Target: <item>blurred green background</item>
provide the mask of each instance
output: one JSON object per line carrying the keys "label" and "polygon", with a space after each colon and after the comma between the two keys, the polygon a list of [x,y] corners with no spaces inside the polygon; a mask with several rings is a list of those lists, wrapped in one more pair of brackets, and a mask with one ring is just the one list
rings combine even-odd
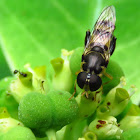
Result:
{"label": "blurred green background", "polygon": [[[110,5],[114,5],[116,9],[116,26],[115,35],[117,38],[117,44],[116,49],[111,59],[119,63],[123,69],[126,76],[128,86],[132,85],[136,85],[138,89],[140,85],[140,52],[140,18],[140,0],[107,0],[109,1],[101,0],[21,0],[23,1],[15,0],[1,0],[0,3],[0,78],[11,75],[11,71],[15,69],[24,70],[23,66],[27,63],[30,63],[32,67],[40,65],[46,65],[48,66],[51,59],[60,56],[61,52],[60,50],[63,48],[70,50],[74,49],[78,47],[84,46],[84,41],[85,33],[87,29],[92,29],[94,24],[101,12],[104,7]],[[140,93],[139,88],[137,92],[133,97],[133,101],[138,104],[140,100]]]}

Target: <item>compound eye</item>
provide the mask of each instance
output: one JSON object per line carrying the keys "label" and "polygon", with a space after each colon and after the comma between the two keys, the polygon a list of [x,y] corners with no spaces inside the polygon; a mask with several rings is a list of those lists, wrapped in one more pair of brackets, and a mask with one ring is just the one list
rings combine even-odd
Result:
{"label": "compound eye", "polygon": [[83,89],[84,86],[86,82],[87,74],[86,72],[80,72],[77,77],[77,83],[80,88]]}
{"label": "compound eye", "polygon": [[102,85],[102,81],[100,77],[94,74],[93,75],[92,74],[90,78],[89,85],[90,91],[94,91],[98,90],[101,86]]}

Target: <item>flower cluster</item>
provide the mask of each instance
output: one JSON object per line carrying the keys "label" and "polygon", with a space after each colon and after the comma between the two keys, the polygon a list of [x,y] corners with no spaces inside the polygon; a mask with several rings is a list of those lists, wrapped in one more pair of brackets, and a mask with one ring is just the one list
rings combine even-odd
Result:
{"label": "flower cluster", "polygon": [[[135,91],[135,87],[132,86],[129,91],[125,87],[125,81],[124,74],[120,66],[115,61],[110,61],[106,72],[110,74],[113,78],[108,84],[104,84],[102,89],[100,88],[98,92],[90,92],[87,98],[84,94],[82,97],[83,90],[76,85],[76,94],[70,101],[69,99],[74,91],[74,85],[76,77],[76,73],[80,70],[81,60],[81,56],[83,52],[83,48],[78,48],[72,51],[62,50],[62,57],[52,59],[46,71],[46,66],[39,66],[33,69],[28,63],[23,67],[27,70],[23,72],[16,71],[15,77],[7,77],[0,81],[0,140],[17,140],[21,139],[32,140],[40,139],[47,140],[115,140],[119,139],[128,140],[136,139],[135,136],[140,134],[140,111],[139,107],[132,103],[130,98]],[[102,76],[102,82],[105,83],[109,81],[108,77]]]}

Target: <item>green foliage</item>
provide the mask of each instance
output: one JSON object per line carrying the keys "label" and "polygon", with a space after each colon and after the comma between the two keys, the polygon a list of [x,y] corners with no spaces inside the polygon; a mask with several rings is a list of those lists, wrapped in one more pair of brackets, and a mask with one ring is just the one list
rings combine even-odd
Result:
{"label": "green foliage", "polygon": [[7,77],[3,79],[0,81],[1,88],[0,89],[0,107],[6,107],[8,111],[10,114],[10,116],[16,119],[18,118],[18,104],[15,99],[12,95],[10,90],[10,86],[9,88],[11,82],[16,78],[13,77]]}
{"label": "green foliage", "polygon": [[[132,128],[140,128],[140,116],[133,116],[129,115],[131,116],[127,115],[120,121],[120,125],[121,129],[124,129],[122,130],[127,131],[131,129]],[[126,128],[126,126],[127,126],[127,127]]]}
{"label": "green foliage", "polygon": [[[17,111],[18,103],[20,103],[19,110],[19,117],[26,126],[33,128],[33,132],[39,137],[44,137],[44,139],[54,140],[56,139],[55,132],[61,128],[62,128],[57,135],[57,140],[84,140],[101,139],[105,138],[110,139],[120,139],[120,135],[123,140],[135,139],[135,135],[138,135],[139,131],[140,114],[139,107],[133,104],[134,103],[138,105],[140,101],[140,96],[139,91],[130,99],[132,92],[133,94],[132,88],[126,91],[122,86],[123,80],[119,80],[125,74],[127,82],[126,90],[133,84],[139,87],[140,81],[139,77],[140,73],[139,69],[140,61],[139,49],[140,41],[139,27],[140,23],[139,17],[140,13],[139,7],[140,1],[136,0],[132,1],[124,0],[113,1],[93,0],[88,1],[84,0],[54,0],[30,1],[26,0],[22,1],[12,0],[13,1],[1,0],[0,5],[0,78],[11,75],[11,71],[17,69],[23,71],[27,69],[28,76],[23,78],[22,74],[17,75],[17,80],[11,82],[13,78],[8,78],[8,81],[2,80],[0,82],[0,127],[2,131],[0,133],[0,139],[8,139],[13,138],[17,140],[20,138],[27,139],[25,135],[27,133],[30,139],[36,139],[29,128],[21,127],[17,127],[19,121],[12,118],[17,118]],[[75,73],[80,70],[81,58],[84,48],[84,39],[86,30],[92,29],[94,24],[102,9],[109,5],[114,5],[116,9],[116,26],[115,35],[117,38],[116,50],[112,56],[106,71],[113,77],[113,80],[109,83],[103,86],[103,96],[101,92],[97,95],[94,93],[90,94],[88,98],[81,96],[82,91],[77,87],[76,101],[74,96],[69,102],[71,94],[65,91],[73,91],[74,79],[76,77]],[[71,65],[65,65],[65,57],[60,56],[62,47],[68,50],[75,50],[71,57],[67,62]],[[26,63],[30,63],[32,67],[41,66],[34,69],[24,66]],[[108,77],[102,76],[103,83],[109,81]],[[108,124],[99,124],[99,118],[105,121]],[[116,116],[121,125],[117,124]],[[58,89],[65,90],[60,92]],[[6,129],[4,127],[7,122]],[[51,127],[51,131],[47,129]],[[2,135],[5,131],[6,135]],[[121,133],[123,129],[125,132]],[[49,89],[55,89],[52,91]]]}
{"label": "green foliage", "polygon": [[0,69],[0,79],[1,79],[7,76],[11,76],[12,75],[10,71],[9,67],[5,59],[5,57],[1,49],[1,45],[0,48],[0,66],[1,64]]}
{"label": "green foliage", "polygon": [[122,132],[122,139],[125,140],[139,140],[140,134],[140,128],[133,128],[129,130],[124,132],[123,134]]}
{"label": "green foliage", "polygon": [[[29,0],[21,1],[14,0],[10,2],[6,0],[2,0],[0,4],[1,13],[0,18],[2,19],[0,23],[0,29],[2,38],[2,50],[5,51],[7,57],[9,58],[10,68],[14,69],[15,67],[18,69],[22,69],[25,63],[30,62],[33,66],[40,65],[48,64],[50,60],[54,57],[60,57],[60,48],[66,48],[70,50],[79,46],[83,46],[83,41],[85,33],[85,30],[89,28],[91,24],[93,17],[93,7],[96,8],[95,2],[75,1],[69,1],[67,2],[62,0],[60,1],[43,0],[42,2],[38,1],[27,1]],[[92,19],[88,20],[89,18],[88,16],[92,17]],[[5,24],[7,20],[9,23]],[[87,26],[84,29],[83,26]],[[28,6],[31,5],[31,7]]]}

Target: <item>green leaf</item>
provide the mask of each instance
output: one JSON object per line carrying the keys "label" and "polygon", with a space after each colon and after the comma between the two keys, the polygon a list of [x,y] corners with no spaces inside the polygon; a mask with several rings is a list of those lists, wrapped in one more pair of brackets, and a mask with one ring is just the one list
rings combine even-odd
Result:
{"label": "green leaf", "polygon": [[134,140],[139,140],[140,134],[140,128],[133,128],[128,130],[124,132],[123,131],[122,138],[124,140],[131,140],[136,139]]}
{"label": "green leaf", "polygon": [[[10,67],[12,69],[17,68],[23,69],[23,65],[29,62],[34,66],[39,65],[49,64],[50,59],[60,56],[60,50],[63,48],[70,50],[79,46],[83,46],[84,42],[84,38],[85,32],[90,26],[93,19],[93,14],[96,6],[92,6],[94,2],[88,2],[83,0],[81,1],[75,0],[77,1],[69,1],[59,0],[61,1],[54,0],[28,1],[29,0],[19,1],[15,0],[11,1],[5,0],[0,1],[0,33],[1,39],[2,49],[9,61]],[[90,16],[92,19],[88,20]]]}
{"label": "green leaf", "polygon": [[[139,67],[140,63],[140,57],[139,53],[140,47],[140,39],[139,28],[140,22],[139,18],[140,12],[139,8],[140,2],[139,0],[130,1],[126,0],[118,0],[114,1],[110,0],[106,1],[100,0],[44,0],[37,1],[39,0],[30,1],[26,0],[22,1],[12,0],[13,1],[5,0],[0,0],[0,41],[2,50],[5,55],[6,59],[11,70],[18,69],[22,70],[24,64],[29,63],[33,66],[42,65],[46,65],[48,66],[51,59],[56,57],[60,57],[61,49],[64,48],[70,50],[80,47],[84,46],[84,41],[85,31],[92,28],[99,15],[104,7],[110,5],[114,5],[116,9],[116,29],[115,34],[117,38],[117,44],[116,49],[111,59],[116,60],[123,69],[126,76],[128,85],[134,84],[137,87],[139,87],[140,81],[139,75],[140,75]],[[138,91],[136,95],[132,98],[137,104],[140,98],[137,96],[140,96]]]}
{"label": "green leaf", "polygon": [[0,48],[0,79],[1,79],[7,76],[11,76],[11,73],[8,65],[3,54],[2,50],[1,49],[1,45]]}

